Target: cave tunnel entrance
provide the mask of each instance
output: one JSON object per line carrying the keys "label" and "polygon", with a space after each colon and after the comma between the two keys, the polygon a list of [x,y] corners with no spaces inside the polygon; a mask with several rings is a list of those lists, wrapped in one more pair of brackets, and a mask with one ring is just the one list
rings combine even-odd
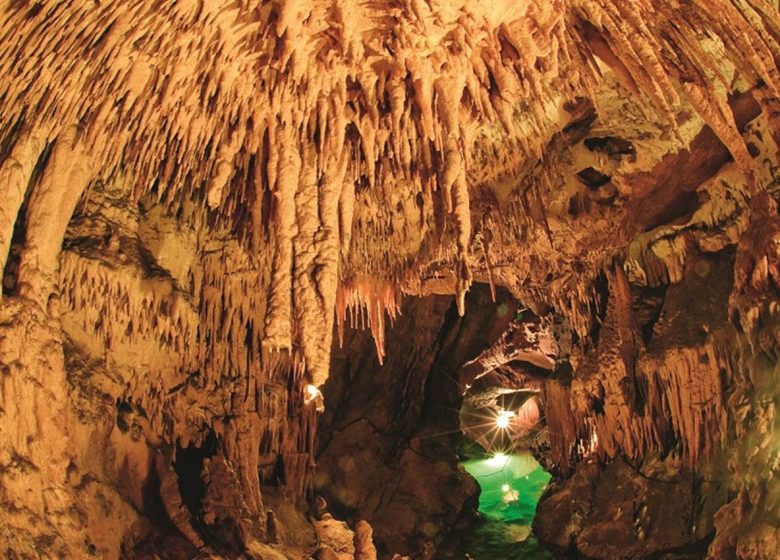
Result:
{"label": "cave tunnel entrance", "polygon": [[555,560],[556,556],[539,544],[532,532],[531,525],[539,500],[551,477],[528,451],[517,451],[510,454],[497,453],[492,455],[484,454],[480,457],[471,457],[461,462],[461,466],[476,480],[480,487],[479,518],[465,530],[452,532],[441,545],[437,559],[442,560],[460,559],[465,557],[477,560],[521,558],[525,560]]}
{"label": "cave tunnel entrance", "polygon": [[[509,292],[499,289],[494,300],[488,285],[475,284],[467,296],[466,315],[459,317],[450,295],[405,298],[400,316],[387,328],[386,345],[390,350],[380,365],[371,333],[357,329],[346,330],[343,344],[334,343],[330,376],[323,388],[325,409],[320,426],[314,489],[335,516],[354,524],[360,517],[372,523],[379,556],[401,553],[417,557],[421,550],[434,548],[436,560],[471,558],[497,560],[504,558],[553,559],[531,535],[531,523],[540,496],[550,478],[530,451],[545,448],[546,434],[540,410],[541,374],[552,368],[541,353],[537,357],[523,337],[542,328],[528,323],[539,320],[520,308]],[[522,350],[522,365],[512,349],[505,368],[486,367],[497,344]],[[499,409],[513,413],[504,429],[495,430]],[[477,431],[479,425],[487,425],[493,430]]]}
{"label": "cave tunnel entrance", "polygon": [[488,518],[493,520],[520,524],[530,528],[535,514],[538,501],[551,478],[529,451],[515,451],[510,454],[499,452],[487,457],[469,459],[460,463],[464,468],[480,485],[479,512]]}
{"label": "cave tunnel entrance", "polygon": [[461,465],[480,485],[479,512],[488,519],[521,524],[531,527],[538,502],[551,477],[534,456],[534,452],[539,453],[546,438],[546,428],[542,418],[539,393],[525,388],[513,389],[501,384],[495,385],[495,380],[480,380],[466,390],[459,417],[462,430],[469,443],[463,446]]}
{"label": "cave tunnel entrance", "polygon": [[460,465],[479,485],[478,517],[468,530],[449,538],[444,544],[440,558],[462,558],[464,553],[475,559],[522,558],[527,559],[550,560],[556,557],[538,543],[532,532],[532,524],[539,501],[552,477],[534,456],[543,449],[546,438],[546,428],[540,413],[539,396],[536,392],[523,389],[515,390],[493,385],[489,381],[476,383],[466,391],[460,414],[461,429],[464,435],[464,442],[459,450]]}
{"label": "cave tunnel entrance", "polygon": [[554,367],[555,353],[549,324],[526,309],[518,309],[515,316],[497,340],[491,342],[489,348],[463,365],[460,370],[463,397],[458,419],[464,440],[458,451],[461,467],[477,482],[479,489],[476,520],[464,531],[453,534],[442,544],[439,559],[462,558],[464,553],[475,559],[521,558],[548,560],[556,557],[539,544],[532,532],[532,525],[539,501],[552,477],[540,463],[549,447],[547,429],[543,416],[542,393],[543,381]]}

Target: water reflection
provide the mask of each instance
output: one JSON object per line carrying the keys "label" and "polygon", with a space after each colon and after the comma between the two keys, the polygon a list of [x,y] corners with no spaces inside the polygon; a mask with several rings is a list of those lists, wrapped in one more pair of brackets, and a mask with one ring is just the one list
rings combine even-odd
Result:
{"label": "water reflection", "polygon": [[506,560],[513,559],[536,560],[555,560],[554,556],[538,543],[531,532],[531,525],[538,501],[551,477],[539,464],[530,453],[503,454],[497,453],[491,456],[468,460],[462,463],[467,472],[478,481],[481,491],[479,502],[480,518],[466,530],[453,531],[439,548],[438,559]]}
{"label": "water reflection", "polygon": [[531,454],[526,452],[510,455],[499,453],[487,458],[469,460],[462,463],[467,472],[476,479],[480,486],[479,510],[485,517],[499,521],[516,522],[530,526],[535,514],[537,504],[551,477],[539,464]]}

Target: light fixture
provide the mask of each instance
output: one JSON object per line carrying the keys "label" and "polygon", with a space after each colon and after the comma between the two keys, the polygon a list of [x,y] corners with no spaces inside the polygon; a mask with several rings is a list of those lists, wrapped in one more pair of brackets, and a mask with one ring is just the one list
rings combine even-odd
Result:
{"label": "light fixture", "polygon": [[502,485],[502,490],[504,493],[508,493],[509,492],[511,488],[509,484],[506,483]]}
{"label": "light fixture", "polygon": [[316,386],[312,384],[308,384],[306,387],[306,392],[304,400],[305,404],[308,404],[316,399],[321,396],[321,392]]}
{"label": "light fixture", "polygon": [[515,416],[515,412],[502,409],[499,409],[498,414],[496,418],[496,426],[500,429],[508,429],[511,419]]}

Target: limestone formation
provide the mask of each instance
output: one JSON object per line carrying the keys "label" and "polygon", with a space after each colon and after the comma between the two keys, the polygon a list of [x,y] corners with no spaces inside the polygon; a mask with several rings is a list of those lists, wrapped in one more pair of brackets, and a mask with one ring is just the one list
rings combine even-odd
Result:
{"label": "limestone formation", "polygon": [[[6,0],[0,7],[0,554],[12,558],[173,558],[203,555],[260,558],[432,558],[451,532],[469,530],[476,505],[476,485],[457,465],[462,434],[489,447],[497,445],[471,414],[512,411],[503,445],[530,448],[556,477],[540,503],[535,532],[546,544],[595,557],[630,558],[695,553],[718,559],[771,559],[780,548],[778,466],[780,202],[780,15],[777,0],[227,0],[134,1]],[[664,503],[674,494],[684,497],[662,522]],[[330,524],[339,535],[322,538]]]}

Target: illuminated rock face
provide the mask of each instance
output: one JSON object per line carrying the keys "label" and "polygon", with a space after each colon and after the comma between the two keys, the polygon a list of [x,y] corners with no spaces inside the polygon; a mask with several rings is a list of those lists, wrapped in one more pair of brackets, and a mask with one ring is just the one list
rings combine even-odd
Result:
{"label": "illuminated rock face", "polygon": [[[777,287],[780,282],[776,188],[780,35],[777,0],[662,0],[391,1],[32,2],[0,2],[0,552],[10,557],[118,557],[159,547],[193,555],[196,547],[269,558],[313,552],[317,538],[303,514],[311,505],[320,399],[306,387],[322,387],[331,372],[331,348],[354,327],[371,328],[379,362],[395,363],[385,332],[408,296],[452,296],[461,316],[472,281],[507,290],[523,313],[500,321],[450,364],[461,383],[535,391],[546,423],[533,448],[563,486],[586,465],[621,460],[634,467],[672,456],[679,472],[703,476],[720,463],[735,498],[714,515],[713,557],[768,558],[778,549],[777,431]],[[432,552],[451,515],[437,525],[400,531],[396,540]],[[599,547],[599,531],[582,527],[575,545],[591,552]],[[361,524],[353,548],[371,556],[370,529]],[[625,554],[649,554],[650,548],[625,544]]]}

